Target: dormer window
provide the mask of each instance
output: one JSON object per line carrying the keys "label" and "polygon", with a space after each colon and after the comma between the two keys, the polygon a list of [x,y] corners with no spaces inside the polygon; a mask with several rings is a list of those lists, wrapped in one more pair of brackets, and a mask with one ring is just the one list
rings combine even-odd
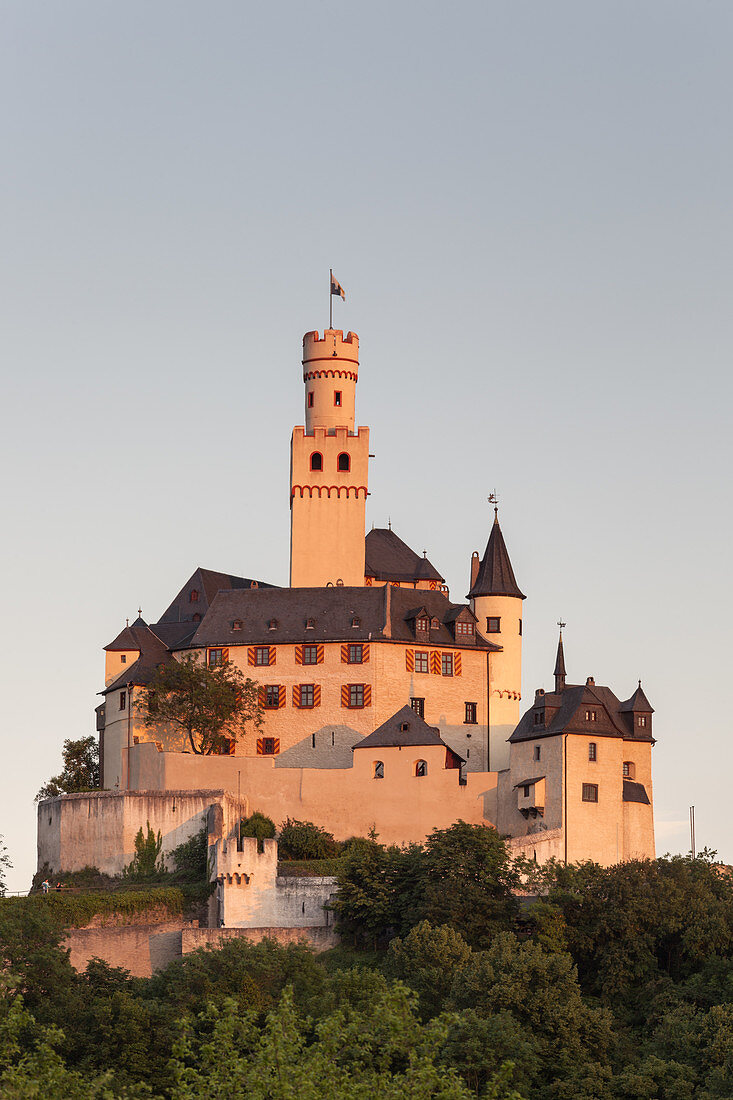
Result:
{"label": "dormer window", "polygon": [[416,619],[416,631],[421,632],[428,633],[430,626],[430,622],[429,618],[421,616]]}
{"label": "dormer window", "polygon": [[190,602],[197,602],[199,599],[199,594],[198,590],[194,589],[190,591],[189,598]]}
{"label": "dormer window", "polygon": [[457,621],[456,624],[456,636],[473,637],[474,633],[474,626],[472,622]]}
{"label": "dormer window", "polygon": [[541,725],[543,722],[543,711],[536,711],[534,715],[534,725]]}
{"label": "dormer window", "polygon": [[351,622],[352,628],[359,628],[361,625],[361,620],[358,616],[353,616]]}
{"label": "dormer window", "polygon": [[232,629],[236,631],[241,631],[243,624],[241,619],[235,619],[232,624]]}
{"label": "dormer window", "polygon": [[311,630],[315,629],[315,618],[307,618],[305,626],[307,630]]}
{"label": "dormer window", "polygon": [[645,728],[647,724],[647,717],[644,715],[639,715],[637,718],[637,725],[641,728]]}
{"label": "dormer window", "polygon": [[439,629],[440,625],[440,621],[436,618],[432,618],[431,621],[431,625],[430,623],[432,629],[435,630]]}
{"label": "dormer window", "polygon": [[279,620],[273,618],[273,619],[269,620],[268,625],[268,629],[272,631],[277,629],[279,625]]}
{"label": "dormer window", "polygon": [[192,617],[192,622],[197,623],[201,621],[201,616],[199,613],[195,613]]}
{"label": "dormer window", "polygon": [[404,722],[401,722],[399,728],[401,732],[405,732],[409,730],[410,726],[410,723],[406,721],[402,721]]}
{"label": "dormer window", "polygon": [[586,710],[585,714],[585,718],[586,722],[596,722],[597,718],[597,712],[594,710]]}

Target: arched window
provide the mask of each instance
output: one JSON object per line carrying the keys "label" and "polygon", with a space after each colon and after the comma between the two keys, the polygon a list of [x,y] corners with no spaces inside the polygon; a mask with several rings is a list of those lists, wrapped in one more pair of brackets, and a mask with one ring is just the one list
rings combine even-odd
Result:
{"label": "arched window", "polygon": [[195,613],[192,617],[192,621],[197,623],[201,621],[201,616],[199,613]]}
{"label": "arched window", "polygon": [[374,779],[380,779],[384,778],[384,763],[381,761],[374,761]]}
{"label": "arched window", "polygon": [[350,457],[348,453],[341,453],[338,457],[338,472],[350,472]]}
{"label": "arched window", "polygon": [[315,452],[311,454],[310,467],[311,471],[323,471],[323,458],[321,452]]}
{"label": "arched window", "polygon": [[189,598],[191,602],[197,602],[199,598],[199,593],[197,589],[191,590]]}
{"label": "arched window", "polygon": [[415,765],[415,777],[423,777],[427,776],[428,767],[426,760],[418,760]]}

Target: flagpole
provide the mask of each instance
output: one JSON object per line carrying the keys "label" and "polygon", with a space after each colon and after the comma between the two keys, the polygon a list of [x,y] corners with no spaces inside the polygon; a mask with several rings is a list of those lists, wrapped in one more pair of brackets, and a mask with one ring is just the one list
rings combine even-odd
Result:
{"label": "flagpole", "polygon": [[332,268],[329,271],[329,328],[332,329],[332,307],[333,303],[332,284]]}

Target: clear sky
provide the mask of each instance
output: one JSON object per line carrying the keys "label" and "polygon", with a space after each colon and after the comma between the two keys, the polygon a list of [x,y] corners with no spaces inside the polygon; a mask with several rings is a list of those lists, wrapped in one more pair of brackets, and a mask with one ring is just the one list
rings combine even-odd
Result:
{"label": "clear sky", "polygon": [[329,266],[348,292],[333,321],[362,339],[357,421],[371,426],[373,448],[368,524],[387,525],[441,568],[456,599],[466,595],[471,550],[484,548],[490,525],[489,491],[500,494],[500,520],[525,601],[524,697],[551,683],[558,619],[563,617],[569,680],[595,679],[627,698],[640,676],[655,710],[655,791],[658,851],[686,850],[688,806],[697,805],[697,839],[733,862],[730,816],[731,718],[731,375],[733,266],[730,1],[485,2],[226,2],[16,3],[0,4],[1,267],[3,600],[0,828],[16,866],[9,886],[26,889],[35,863],[35,791],[59,767],[62,741],[90,733],[104,673],[101,649],[138,610],[153,622],[197,565],[287,584],[289,436],[303,417],[301,334],[327,324]]}

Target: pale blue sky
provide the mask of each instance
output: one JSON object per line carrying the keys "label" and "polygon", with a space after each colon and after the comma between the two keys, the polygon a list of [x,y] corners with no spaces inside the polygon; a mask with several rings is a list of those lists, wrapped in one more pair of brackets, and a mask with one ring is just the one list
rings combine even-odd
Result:
{"label": "pale blue sky", "polygon": [[2,320],[5,609],[0,827],[16,865],[11,887],[26,888],[35,862],[34,792],[59,766],[62,740],[90,733],[103,669],[101,648],[138,609],[153,622],[197,564],[287,584],[289,435],[302,418],[301,334],[326,323],[329,265],[348,292],[333,319],[362,338],[357,420],[373,430],[369,523],[387,523],[444,571],[455,599],[465,595],[470,552],[484,546],[490,523],[487,494],[498,489],[504,533],[526,601],[524,696],[551,682],[558,617],[565,617],[569,677],[594,677],[626,697],[640,676],[656,711],[655,787],[659,851],[686,849],[688,805],[697,805],[698,839],[733,861],[730,824],[730,428],[733,264],[731,127],[733,10],[728,2],[326,3],[0,3]]}

